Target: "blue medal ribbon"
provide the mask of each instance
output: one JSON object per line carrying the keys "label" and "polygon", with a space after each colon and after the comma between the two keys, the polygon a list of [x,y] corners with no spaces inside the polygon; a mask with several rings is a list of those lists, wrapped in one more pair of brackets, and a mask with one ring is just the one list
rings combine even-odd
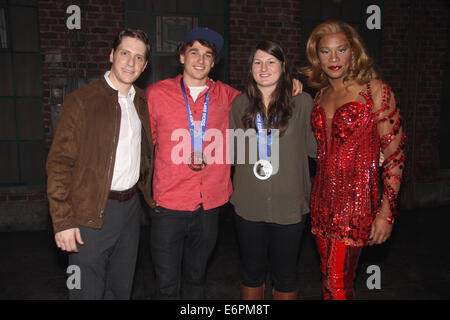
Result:
{"label": "blue medal ribbon", "polygon": [[184,84],[182,77],[180,80],[181,90],[182,90],[186,105],[188,117],[188,121],[192,144],[193,148],[193,152],[202,152],[203,148],[203,142],[207,124],[209,104],[209,89],[206,95],[202,113],[201,124],[200,122],[199,130],[195,130],[195,126],[193,117],[189,105]]}
{"label": "blue medal ribbon", "polygon": [[272,135],[267,135],[266,131],[264,129],[264,124],[262,116],[258,112],[255,119],[255,123],[257,131],[258,147],[258,151],[259,159],[264,160],[269,160],[269,159],[271,155]]}

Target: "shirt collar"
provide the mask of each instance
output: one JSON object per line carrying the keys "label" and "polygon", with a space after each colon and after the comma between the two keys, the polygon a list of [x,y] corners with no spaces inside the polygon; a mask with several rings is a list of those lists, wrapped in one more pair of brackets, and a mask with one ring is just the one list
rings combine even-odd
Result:
{"label": "shirt collar", "polygon": [[[209,88],[210,92],[213,92],[215,87],[216,82],[214,80],[214,82],[208,77],[207,81],[206,82],[206,86]],[[183,74],[179,74],[175,79],[178,86],[179,88],[180,79],[182,78]],[[189,90],[188,86],[186,84],[186,89]]]}
{"label": "shirt collar", "polygon": [[[118,91],[118,97],[123,96],[113,84],[109,78],[110,72],[109,70],[105,72],[104,77],[109,86],[113,89],[117,91]],[[134,98],[136,91],[133,85],[132,85],[128,93],[128,97],[130,97],[131,99],[135,99]]]}

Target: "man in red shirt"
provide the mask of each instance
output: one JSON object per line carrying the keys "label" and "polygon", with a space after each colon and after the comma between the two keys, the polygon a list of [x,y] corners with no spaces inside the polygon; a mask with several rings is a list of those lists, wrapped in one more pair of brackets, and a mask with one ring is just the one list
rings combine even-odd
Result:
{"label": "man in red shirt", "polygon": [[151,215],[151,252],[156,278],[156,294],[158,298],[173,299],[204,299],[204,289],[207,261],[213,250],[217,239],[219,212],[220,207],[227,203],[232,192],[232,186],[230,178],[230,166],[225,160],[227,152],[225,140],[231,103],[240,92],[219,81],[213,82],[207,77],[216,62],[223,45],[223,37],[209,28],[197,28],[189,31],[178,48],[179,61],[183,66],[183,73],[174,78],[163,80],[151,85],[147,90],[147,96],[153,141],[155,148],[155,163],[153,185],[154,199],[157,205]]}

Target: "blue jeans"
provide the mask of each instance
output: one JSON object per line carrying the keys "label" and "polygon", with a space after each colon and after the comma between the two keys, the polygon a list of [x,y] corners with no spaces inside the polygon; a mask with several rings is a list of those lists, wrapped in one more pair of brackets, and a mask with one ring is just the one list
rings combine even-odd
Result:
{"label": "blue jeans", "polygon": [[151,212],[151,228],[150,245],[156,283],[156,299],[205,299],[204,289],[206,269],[209,258],[215,246],[218,232],[219,208],[204,211],[203,206],[194,211],[177,211],[158,206]]}

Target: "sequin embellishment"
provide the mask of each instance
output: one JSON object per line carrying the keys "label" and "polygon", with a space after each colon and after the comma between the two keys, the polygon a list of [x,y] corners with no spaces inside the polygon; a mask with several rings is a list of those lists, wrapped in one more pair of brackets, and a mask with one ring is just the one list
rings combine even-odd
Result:
{"label": "sequin embellishment", "polygon": [[[404,166],[405,157],[403,151],[405,136],[395,139],[401,131],[400,111],[397,106],[390,108],[391,90],[387,84],[382,83],[381,90],[382,101],[379,110],[374,110],[374,104],[369,84],[366,91],[359,93],[366,101],[355,101],[347,103],[337,109],[331,123],[331,135],[328,139],[328,127],[325,112],[319,103],[320,99],[320,92],[316,97],[315,105],[312,111],[311,122],[318,144],[317,163],[317,169],[311,193],[311,204],[312,232],[322,237],[339,239],[348,245],[357,246],[362,246],[366,244],[370,234],[370,226],[380,206],[383,193],[387,199],[392,213],[396,215],[398,187],[401,181],[401,172]],[[381,169],[379,165],[380,150],[384,152],[386,158]],[[394,152],[387,152],[393,148]]]}

